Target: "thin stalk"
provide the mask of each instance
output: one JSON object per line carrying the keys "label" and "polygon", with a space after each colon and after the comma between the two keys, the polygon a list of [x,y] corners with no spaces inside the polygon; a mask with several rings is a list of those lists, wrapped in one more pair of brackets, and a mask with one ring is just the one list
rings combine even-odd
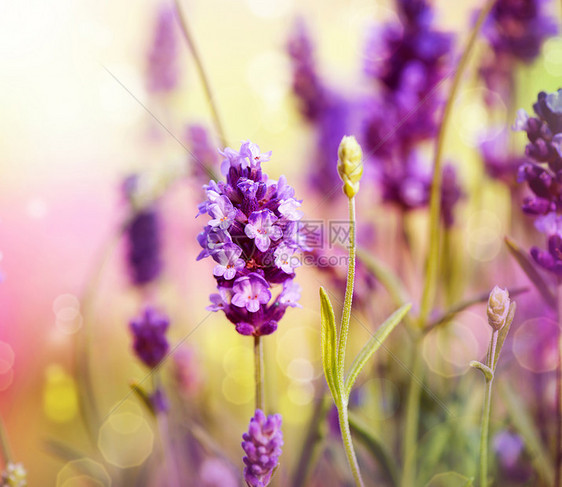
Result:
{"label": "thin stalk", "polygon": [[7,464],[12,462],[12,454],[7,435],[4,423],[0,416],[0,449],[6,465]]}
{"label": "thin stalk", "polygon": [[[482,419],[480,446],[480,487],[487,487],[488,483],[488,446],[489,426],[491,407],[491,403],[493,376],[488,380],[486,378],[486,388]],[[494,330],[492,336],[486,365],[493,370],[494,368],[494,360],[496,349],[498,334],[498,332]]]}
{"label": "thin stalk", "polygon": [[[340,386],[340,390],[344,391],[345,385],[345,354],[350,323],[355,275],[356,244],[355,227],[355,197],[349,198],[349,222],[350,226],[349,239],[349,249],[347,278],[345,295],[343,307],[341,324],[338,342],[337,365],[337,380]],[[355,482],[358,487],[362,487],[363,483],[360,472],[352,441],[348,418],[348,397],[342,397],[339,404],[336,402],[341,433],[345,451]]]}
{"label": "thin stalk", "polygon": [[338,416],[341,433],[345,451],[357,487],[363,487],[363,483],[358,463],[353,446],[348,416],[348,400],[345,398],[342,405],[338,409]]}
{"label": "thin stalk", "polygon": [[[556,453],[555,458],[556,460],[554,474],[554,485],[557,487],[562,487],[562,331],[558,331],[558,365],[556,368]],[[559,278],[556,296],[558,312],[558,324],[562,323],[562,279]]]}
{"label": "thin stalk", "polygon": [[348,268],[346,287],[339,338],[338,343],[337,365],[338,377],[341,378],[343,384],[345,361],[345,353],[350,323],[355,274],[356,254],[355,229],[355,198],[349,198],[349,222],[350,226],[349,239],[349,245]]}
{"label": "thin stalk", "polygon": [[200,78],[203,86],[204,90],[212,115],[214,125],[223,147],[226,147],[227,141],[225,133],[213,95],[208,77],[203,65],[202,59],[196,45],[188,24],[186,16],[185,16],[179,0],[175,0],[175,4],[180,22],[181,29],[193,57]]}
{"label": "thin stalk", "polygon": [[323,422],[331,404],[331,400],[328,394],[323,393],[316,400],[303,446],[299,457],[299,461],[291,485],[295,487],[300,487],[308,484],[308,479],[314,468],[320,455],[322,449],[320,445],[325,435],[322,429]]}
{"label": "thin stalk", "polygon": [[416,474],[416,462],[417,452],[418,434],[419,412],[424,370],[423,367],[422,355],[419,348],[418,339],[414,343],[414,353],[411,378],[408,391],[406,410],[406,418],[403,448],[403,469],[401,487],[410,487],[414,485]]}
{"label": "thin stalk", "polygon": [[441,165],[443,154],[446,131],[448,127],[454,104],[463,74],[466,69],[478,35],[485,20],[496,0],[488,0],[480,12],[476,23],[467,42],[467,44],[459,61],[449,92],[437,138],[434,162],[430,202],[429,235],[430,240],[428,254],[426,261],[425,280],[420,310],[419,322],[421,327],[425,325],[434,301],[436,281],[438,273],[439,249],[441,226],[441,194],[442,176]]}
{"label": "thin stalk", "polygon": [[255,389],[255,397],[256,409],[259,409],[265,412],[264,407],[265,402],[264,399],[264,385],[263,362],[263,345],[261,341],[259,335],[254,338],[254,355]]}

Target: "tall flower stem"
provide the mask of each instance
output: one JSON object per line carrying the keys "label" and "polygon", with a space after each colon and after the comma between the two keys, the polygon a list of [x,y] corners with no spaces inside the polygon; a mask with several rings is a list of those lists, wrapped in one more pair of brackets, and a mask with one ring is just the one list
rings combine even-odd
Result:
{"label": "tall flower stem", "polygon": [[9,464],[12,460],[12,455],[10,446],[8,440],[4,423],[0,416],[0,450],[5,464]]}
{"label": "tall flower stem", "polygon": [[[345,362],[345,353],[350,323],[355,275],[356,243],[355,212],[355,197],[349,197],[349,250],[347,279],[340,331],[338,342],[337,365],[337,379],[340,384],[340,390],[344,390]],[[348,417],[348,398],[343,396],[341,404],[337,404],[339,424],[345,451],[355,482],[357,486],[363,486],[363,483],[352,441]]]}
{"label": "tall flower stem", "polygon": [[486,18],[497,0],[488,0],[480,12],[476,23],[471,33],[459,62],[453,78],[447,101],[445,105],[436,143],[430,202],[429,235],[430,240],[425,272],[425,284],[423,290],[419,320],[421,326],[425,325],[434,301],[436,282],[438,270],[441,224],[441,196],[442,174],[441,169],[446,132],[463,75],[467,67],[479,33]]}
{"label": "tall flower stem", "polygon": [[[482,418],[480,445],[480,487],[487,487],[488,477],[488,448],[489,426],[491,406],[491,402],[493,378],[493,373],[491,377],[486,379],[486,387]],[[494,358],[496,353],[496,349],[498,337],[498,332],[494,330],[492,336],[488,353],[487,361],[486,365],[492,370],[494,369]]]}
{"label": "tall flower stem", "polygon": [[338,409],[338,414],[339,424],[342,436],[344,447],[347,457],[357,487],[363,487],[363,483],[358,463],[353,446],[349,424],[347,399],[344,399],[344,403]]}
{"label": "tall flower stem", "polygon": [[344,370],[345,364],[345,354],[350,323],[355,275],[356,253],[355,230],[355,197],[349,198],[349,244],[348,267],[346,287],[338,345],[337,363],[338,375],[343,380],[345,372]]}
{"label": "tall flower stem", "polygon": [[264,394],[264,385],[263,362],[263,344],[259,336],[254,336],[254,361],[255,383],[255,395],[256,409],[264,410],[265,405]]}
{"label": "tall flower stem", "polygon": [[213,95],[208,77],[203,65],[202,59],[196,45],[192,35],[185,15],[181,6],[180,0],[175,0],[175,4],[179,17],[181,29],[195,62],[196,68],[200,77],[211,112],[216,131],[219,136],[222,146],[226,147],[227,143],[225,133]]}
{"label": "tall flower stem", "polygon": [[423,380],[423,365],[422,356],[419,345],[419,340],[414,341],[413,363],[411,372],[412,374],[408,391],[406,409],[406,417],[403,448],[403,461],[404,463],[401,483],[402,487],[409,487],[415,484],[416,468],[417,442],[420,402]]}
{"label": "tall flower stem", "polygon": [[322,392],[320,396],[316,399],[305,440],[303,443],[301,452],[299,456],[299,461],[291,485],[296,486],[307,485],[309,477],[315,467],[322,450],[321,443],[325,435],[322,429],[326,415],[331,404],[329,395]]}
{"label": "tall flower stem", "polygon": [[[429,247],[425,265],[425,278],[418,322],[420,330],[426,326],[435,299],[438,273],[441,232],[441,207],[442,165],[445,137],[458,91],[476,42],[478,36],[484,22],[496,0],[488,0],[480,12],[475,25],[470,35],[455,72],[444,109],[436,144],[430,202],[429,227]],[[414,364],[409,389],[406,416],[406,427],[407,437],[404,444],[404,465],[402,487],[408,487],[414,486],[418,427],[419,419],[419,402],[421,394],[421,356],[415,351]],[[420,361],[420,365],[416,365],[416,360]]]}
{"label": "tall flower stem", "polygon": [[557,426],[556,443],[555,466],[555,487],[562,487],[562,332],[560,326],[562,323],[562,279],[558,278],[557,295],[557,316],[559,325],[558,344],[558,360],[556,376],[556,406]]}

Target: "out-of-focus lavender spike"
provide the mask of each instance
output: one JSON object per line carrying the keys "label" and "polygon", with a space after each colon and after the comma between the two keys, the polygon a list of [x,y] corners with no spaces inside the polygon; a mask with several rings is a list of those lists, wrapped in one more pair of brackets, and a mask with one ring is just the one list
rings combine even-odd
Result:
{"label": "out-of-focus lavender spike", "polygon": [[[557,26],[552,17],[546,11],[548,1],[542,0],[497,0],[483,28],[483,34],[492,48],[485,51],[479,73],[487,88],[495,93],[499,93],[504,100],[508,99],[513,90],[513,74],[516,63],[530,64],[539,56],[542,46],[546,39],[555,35],[558,31]],[[484,99],[490,105],[494,105],[498,101],[498,96],[489,96]]]}
{"label": "out-of-focus lavender spike", "polygon": [[186,140],[191,152],[189,157],[190,173],[202,184],[208,180],[209,175],[208,170],[216,169],[219,164],[219,155],[215,145],[211,143],[211,139],[207,130],[201,125],[188,125],[186,132]]}
{"label": "out-of-focus lavender spike", "polygon": [[160,217],[156,201],[141,208],[136,208],[134,202],[139,180],[138,176],[134,175],[126,178],[123,184],[123,192],[130,205],[132,214],[125,228],[126,244],[126,255],[130,278],[133,284],[139,286],[145,285],[157,279],[160,275],[162,270],[161,249],[161,226]]}
{"label": "out-of-focus lavender spike", "polygon": [[169,319],[167,316],[150,306],[146,306],[141,315],[131,320],[130,327],[133,337],[133,348],[138,358],[146,365],[151,368],[157,366],[166,355],[169,349],[169,344],[166,335],[167,330],[169,326]]}
{"label": "out-of-focus lavender spike", "polygon": [[279,457],[282,453],[281,448],[283,445],[283,437],[281,429],[282,417],[278,414],[267,416],[258,408],[250,421],[248,432],[243,435],[242,447],[246,455],[243,459],[245,465],[244,474],[245,481],[249,487],[266,487],[269,483],[274,470],[277,466]]}
{"label": "out-of-focus lavender spike", "polygon": [[298,98],[300,111],[304,117],[310,121],[315,121],[320,117],[325,108],[327,98],[326,89],[317,72],[316,62],[314,56],[314,47],[307,26],[303,18],[299,18],[295,21],[292,33],[287,43],[287,51],[292,61],[293,75],[292,85],[294,94]]}
{"label": "out-of-focus lavender spike", "polygon": [[159,6],[157,11],[152,42],[148,53],[147,66],[147,88],[150,92],[157,93],[164,93],[172,91],[176,87],[179,78],[178,53],[178,45],[177,28],[173,3],[166,1]]}

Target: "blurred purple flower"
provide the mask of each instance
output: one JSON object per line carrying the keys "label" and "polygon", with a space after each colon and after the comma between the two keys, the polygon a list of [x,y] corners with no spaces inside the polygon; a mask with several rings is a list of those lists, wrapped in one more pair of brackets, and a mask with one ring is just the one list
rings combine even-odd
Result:
{"label": "blurred purple flower", "polygon": [[154,93],[165,93],[171,91],[177,86],[179,71],[177,60],[178,45],[176,28],[175,9],[173,5],[166,2],[160,5],[157,14],[152,42],[148,55],[147,78],[147,89]]}
{"label": "blurred purple flower", "polygon": [[246,482],[249,487],[266,487],[269,483],[274,470],[277,466],[279,457],[282,453],[283,439],[281,428],[282,419],[280,414],[271,415],[266,418],[265,414],[258,408],[250,421],[248,432],[243,435],[242,447],[246,455],[243,459],[246,466],[244,470],[244,477]]}
{"label": "blurred purple flower", "polygon": [[123,184],[123,191],[132,211],[132,215],[125,228],[126,244],[126,257],[130,278],[133,284],[140,286],[147,284],[155,280],[160,276],[163,266],[161,256],[161,227],[160,216],[155,202],[137,210],[133,204],[133,196],[138,184],[138,176],[134,175],[126,178]]}
{"label": "blurred purple flower", "polygon": [[[508,100],[514,90],[514,80],[513,76],[515,65],[519,62],[529,64],[539,56],[542,45],[547,38],[554,36],[557,32],[557,26],[552,18],[546,11],[547,0],[498,0],[495,4],[483,27],[483,34],[487,39],[491,48],[485,51],[479,73],[484,82],[489,90],[502,95],[500,99]],[[497,103],[498,96],[486,96],[485,101],[490,105]]]}
{"label": "blurred purple flower", "polygon": [[[283,176],[277,181],[270,180],[261,170],[261,163],[270,160],[271,152],[262,153],[257,145],[245,141],[238,152],[228,147],[222,152],[224,159],[220,167],[227,180],[205,185],[207,200],[199,205],[199,214],[209,214],[212,218],[198,237],[198,241],[203,249],[197,259],[212,256],[217,263],[213,272],[217,281],[218,293],[211,295],[211,304],[208,309],[214,311],[222,310],[240,334],[258,336],[273,333],[288,307],[297,306],[300,287],[291,284],[294,277],[294,270],[299,264],[295,254],[307,249],[298,232],[299,221],[303,215],[299,208],[302,203],[294,198],[294,189],[289,186]],[[284,284],[281,293],[272,300],[272,288],[277,284]]]}
{"label": "blurred purple flower", "polygon": [[191,172],[198,181],[199,179],[202,183],[208,179],[209,175],[206,168],[213,169],[218,166],[219,158],[218,152],[210,140],[210,136],[205,128],[199,125],[191,125],[187,127],[185,139],[190,150],[190,160]]}
{"label": "blurred purple flower", "polygon": [[146,365],[152,368],[159,364],[166,355],[169,349],[169,344],[166,336],[166,332],[169,326],[169,318],[152,307],[147,305],[141,315],[133,319],[130,323],[130,329],[133,335],[133,348],[138,358]]}
{"label": "blurred purple flower", "polygon": [[493,442],[493,447],[498,459],[502,473],[508,478],[513,481],[523,482],[528,481],[532,473],[532,469],[528,462],[523,461],[524,451],[524,443],[520,435],[504,430],[495,435]]}
{"label": "blurred purple flower", "polygon": [[293,72],[293,79],[292,83],[293,91],[299,102],[299,107],[302,114],[307,120],[312,121],[317,120],[325,108],[326,100],[326,90],[317,72],[316,63],[314,57],[314,48],[305,22],[301,17],[295,21],[292,33],[289,38],[287,45],[287,51],[291,59]]}

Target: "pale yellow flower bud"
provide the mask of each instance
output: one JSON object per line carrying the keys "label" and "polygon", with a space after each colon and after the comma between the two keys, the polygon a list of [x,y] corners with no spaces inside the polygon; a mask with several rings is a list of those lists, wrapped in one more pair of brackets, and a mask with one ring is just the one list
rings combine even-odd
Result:
{"label": "pale yellow flower bud", "polygon": [[508,316],[511,300],[510,300],[508,291],[495,286],[491,292],[489,297],[487,310],[488,322],[491,327],[496,331],[501,329],[504,325]]}
{"label": "pale yellow flower bud", "polygon": [[27,475],[26,471],[21,463],[13,464],[15,463],[8,463],[5,472],[2,474],[0,487],[27,487]]}
{"label": "pale yellow flower bud", "polygon": [[359,189],[359,184],[363,171],[362,151],[361,147],[354,136],[344,136],[339,146],[338,153],[338,164],[337,166],[338,172],[344,184],[343,189],[344,193],[350,198],[354,197],[357,193]]}

